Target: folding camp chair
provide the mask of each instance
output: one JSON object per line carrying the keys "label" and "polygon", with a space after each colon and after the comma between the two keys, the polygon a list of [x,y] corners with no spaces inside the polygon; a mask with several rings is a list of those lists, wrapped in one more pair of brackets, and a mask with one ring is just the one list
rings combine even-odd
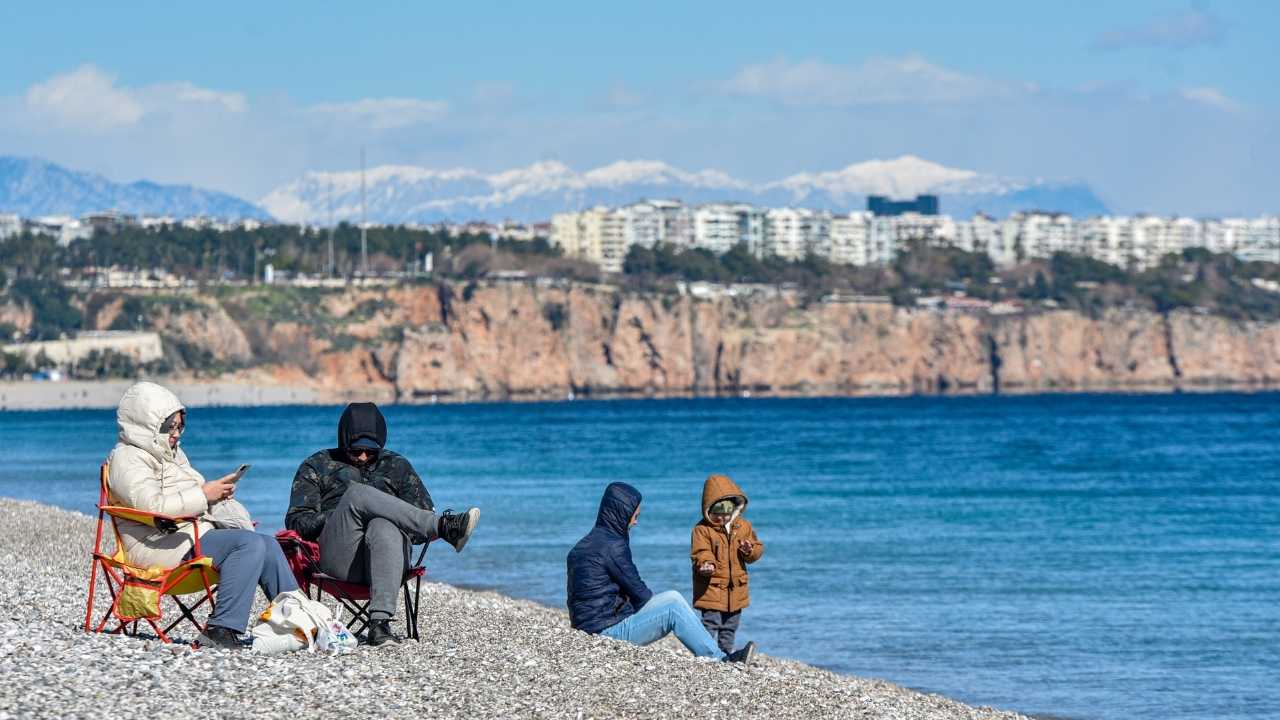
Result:
{"label": "folding camp chair", "polygon": [[[322,593],[332,596],[342,605],[351,616],[351,621],[347,623],[353,634],[359,634],[368,626],[370,619],[368,608],[370,597],[370,586],[338,579],[324,573],[319,567],[320,553],[319,544],[304,539],[294,531],[283,530],[276,533],[276,539],[280,544],[299,586],[309,598],[319,601]],[[407,569],[401,587],[404,599],[406,636],[416,641],[420,639],[418,627],[421,579],[425,574],[423,563],[427,547],[424,543],[413,565]]]}
{"label": "folding camp chair", "polygon": [[[213,587],[220,579],[211,559],[201,553],[198,518],[194,516],[169,516],[110,504],[109,465],[104,462],[100,468],[100,487],[99,510],[84,628],[88,631],[137,635],[140,620],[145,620],[163,642],[171,642],[168,633],[185,620],[201,633],[204,629],[192,613],[207,602],[211,611],[214,604]],[[190,559],[172,568],[141,568],[130,564],[124,552],[118,525],[120,519],[135,521],[155,527],[165,521],[175,524],[192,523],[195,548]],[[93,618],[97,577],[100,568],[111,598],[111,605],[94,625]],[[179,617],[162,627],[161,601],[165,595],[171,597],[178,608]],[[104,519],[110,516],[115,550],[110,556],[103,550]],[[178,596],[201,593],[197,602],[189,605]],[[107,627],[113,620],[116,624],[112,630]]]}

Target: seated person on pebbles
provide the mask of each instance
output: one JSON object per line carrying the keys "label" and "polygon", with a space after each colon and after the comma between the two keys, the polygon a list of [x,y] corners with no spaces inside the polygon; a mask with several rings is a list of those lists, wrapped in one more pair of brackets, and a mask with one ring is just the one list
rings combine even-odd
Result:
{"label": "seated person on pebbles", "polygon": [[629,531],[638,521],[642,497],[638,490],[628,484],[616,482],[605,488],[593,529],[576,544],[567,557],[567,598],[571,624],[576,629],[640,645],[648,645],[672,633],[696,656],[749,664],[755,652],[755,643],[749,642],[740,651],[724,654],[704,627],[700,617],[678,591],[668,591],[656,595],[646,586],[633,562],[629,542]]}
{"label": "seated person on pebbles", "polygon": [[317,452],[303,462],[295,474],[285,525],[307,540],[316,541],[320,548],[320,568],[327,574],[346,581],[370,586],[368,645],[377,646],[391,640],[400,641],[390,630],[390,621],[396,610],[399,590],[409,565],[412,545],[443,539],[461,553],[477,523],[480,511],[474,507],[458,515],[449,510],[436,515],[431,497],[408,459],[385,448],[388,425],[374,403],[352,403],[347,406],[338,422],[338,447]]}

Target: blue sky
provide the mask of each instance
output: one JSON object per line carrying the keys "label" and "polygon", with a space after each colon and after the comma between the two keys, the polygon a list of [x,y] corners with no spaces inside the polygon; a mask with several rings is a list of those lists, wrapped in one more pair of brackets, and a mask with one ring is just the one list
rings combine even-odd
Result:
{"label": "blue sky", "polygon": [[998,175],[1084,180],[1116,210],[1209,214],[1280,212],[1280,81],[1275,27],[1280,27],[1280,3],[1242,2],[1104,2],[651,3],[633,6],[593,3],[382,3],[372,7],[326,3],[54,3],[0,8],[0,154],[35,155],[125,181],[141,178],[202,185],[256,199],[307,170],[352,169],[364,144],[371,162],[500,170],[554,158],[581,170],[621,159],[657,159],[691,170],[715,168],[754,182],[910,153],[944,164]]}

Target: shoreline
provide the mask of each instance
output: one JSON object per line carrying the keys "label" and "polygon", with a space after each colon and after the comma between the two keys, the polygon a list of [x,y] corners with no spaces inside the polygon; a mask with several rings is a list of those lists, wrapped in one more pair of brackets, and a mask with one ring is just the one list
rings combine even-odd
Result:
{"label": "shoreline", "polygon": [[[188,407],[305,406],[341,405],[355,400],[371,400],[383,405],[545,403],[599,400],[628,400],[716,398],[826,398],[1015,397],[1041,395],[1153,395],[1233,393],[1251,394],[1280,392],[1280,386],[1264,383],[1222,382],[1179,385],[1143,384],[1072,387],[1012,387],[996,392],[962,389],[945,392],[920,392],[896,388],[873,388],[854,390],[835,388],[815,388],[807,390],[752,389],[733,392],[653,392],[627,389],[599,390],[575,393],[568,389],[535,393],[491,394],[463,394],[443,393],[407,398],[390,397],[378,387],[363,395],[352,392],[326,392],[312,387],[229,380],[203,380],[161,378],[138,378],[155,381],[173,390]],[[138,380],[0,381],[0,410],[18,411],[115,409],[126,388]]]}
{"label": "shoreline", "polygon": [[215,683],[222,688],[214,715],[292,718],[342,707],[348,717],[384,717],[429,707],[433,717],[703,717],[721,719],[727,714],[785,718],[903,718],[909,720],[1019,720],[1026,715],[966,705],[942,696],[915,691],[885,681],[840,674],[798,662],[763,656],[749,668],[695,659],[670,639],[642,648],[569,629],[566,612],[525,600],[433,582],[423,583],[422,643],[410,641],[335,657],[298,653],[270,656],[160,644],[156,641],[86,633],[81,628],[95,518],[41,503],[0,497],[0,554],[12,559],[0,580],[0,599],[8,608],[0,626],[0,664],[10,682],[0,684],[0,717],[103,717],[147,714],[189,704],[191,689]]}

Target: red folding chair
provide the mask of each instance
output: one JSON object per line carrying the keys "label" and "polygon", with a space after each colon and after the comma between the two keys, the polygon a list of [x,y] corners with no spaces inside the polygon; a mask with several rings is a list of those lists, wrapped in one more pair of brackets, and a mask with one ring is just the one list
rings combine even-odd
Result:
{"label": "red folding chair", "polygon": [[[86,631],[136,635],[143,619],[163,642],[171,642],[168,632],[186,620],[200,633],[204,627],[194,616],[193,612],[207,602],[212,610],[214,603],[213,588],[220,580],[211,558],[202,555],[198,518],[163,515],[110,504],[108,463],[100,466],[100,488],[99,509],[84,627]],[[192,523],[194,547],[192,558],[170,568],[142,568],[130,564],[124,552],[118,526],[120,519],[130,520],[155,527],[160,520],[177,524]],[[93,615],[99,569],[109,592],[112,602],[95,625]],[[162,598],[171,597],[178,608],[179,617],[163,627]],[[106,516],[110,517],[115,549],[109,556],[102,547]],[[200,593],[198,601],[188,606],[179,596]],[[116,627],[108,629],[108,624],[113,621]]]}
{"label": "red folding chair", "polygon": [[[281,547],[299,586],[309,598],[319,601],[322,593],[332,596],[351,614],[351,620],[347,623],[353,634],[359,634],[368,626],[370,619],[368,608],[370,597],[370,586],[342,580],[326,574],[320,569],[320,549],[318,543],[306,540],[292,530],[283,530],[276,533],[276,538]],[[426,574],[423,562],[427,548],[424,544],[413,565],[407,569],[401,587],[404,599],[406,636],[414,640],[420,640],[418,628],[421,578]],[[410,595],[411,583],[414,591]]]}

